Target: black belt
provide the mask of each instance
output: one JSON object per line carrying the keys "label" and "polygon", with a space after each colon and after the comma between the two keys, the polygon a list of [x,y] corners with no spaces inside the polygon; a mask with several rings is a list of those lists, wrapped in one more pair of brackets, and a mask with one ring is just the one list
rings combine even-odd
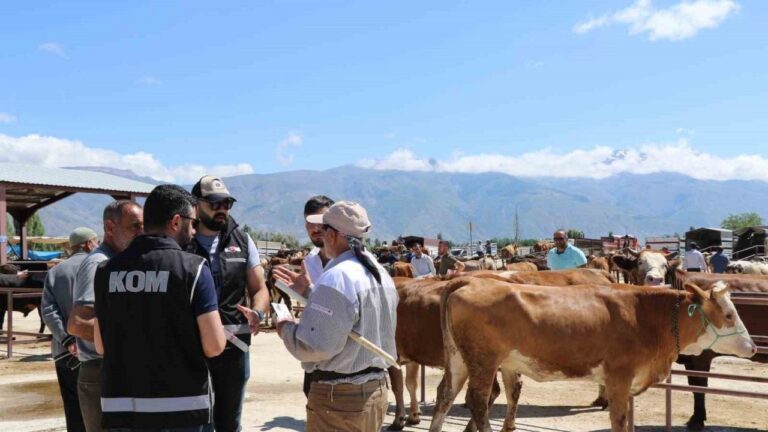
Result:
{"label": "black belt", "polygon": [[344,378],[348,378],[358,376],[379,372],[383,372],[385,370],[380,368],[374,367],[370,367],[356,372],[350,373],[341,373],[330,371],[316,370],[308,374],[311,382],[326,381],[330,381]]}

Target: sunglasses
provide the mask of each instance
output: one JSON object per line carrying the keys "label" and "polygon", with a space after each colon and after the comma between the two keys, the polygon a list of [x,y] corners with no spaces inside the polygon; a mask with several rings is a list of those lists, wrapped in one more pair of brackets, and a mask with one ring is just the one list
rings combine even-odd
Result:
{"label": "sunglasses", "polygon": [[554,237],[553,240],[556,241],[561,241],[566,239],[563,237]]}
{"label": "sunglasses", "polygon": [[214,202],[207,201],[208,205],[210,206],[211,210],[216,211],[224,209],[225,210],[229,210],[233,207],[234,203],[234,200],[230,199],[225,199],[220,201]]}
{"label": "sunglasses", "polygon": [[200,222],[200,220],[196,218],[188,217],[190,216],[179,215],[181,218],[186,219],[192,221],[191,223],[193,228],[197,229]]}

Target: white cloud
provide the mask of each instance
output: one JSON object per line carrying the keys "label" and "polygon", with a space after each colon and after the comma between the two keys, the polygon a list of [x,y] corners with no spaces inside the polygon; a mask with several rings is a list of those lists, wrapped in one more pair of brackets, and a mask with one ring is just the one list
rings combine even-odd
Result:
{"label": "white cloud", "polygon": [[146,176],[162,181],[185,183],[193,183],[206,174],[215,174],[221,176],[230,176],[254,173],[250,164],[205,166],[197,164],[186,164],[175,166],[166,166],[150,153],[142,152],[123,154],[110,150],[88,147],[80,141],[36,135],[17,137],[0,134],[0,162],[9,162],[52,167],[75,166],[93,166],[110,167],[130,170],[139,175]]}
{"label": "white cloud", "polygon": [[666,8],[655,9],[650,0],[636,0],[634,4],[617,12],[606,14],[596,18],[591,18],[574,26],[572,31],[582,34],[607,25],[618,24],[628,25],[630,35],[648,33],[649,40],[681,40],[695,36],[700,30],[714,28],[720,25],[730,14],[736,12],[740,7],[734,0],[706,0],[684,1]]}
{"label": "white cloud", "polygon": [[292,133],[285,139],[279,143],[275,150],[276,160],[283,166],[287,166],[293,163],[294,158],[294,154],[290,152],[290,148],[299,146],[303,143],[303,139],[301,135],[294,133]]}
{"label": "white cloud", "polygon": [[53,42],[48,42],[42,44],[38,46],[38,49],[45,52],[53,54],[62,58],[68,58],[63,48],[60,44]]}
{"label": "white cloud", "polygon": [[150,86],[158,85],[163,84],[161,80],[154,76],[145,76],[138,80],[139,85],[140,84]]}
{"label": "white cloud", "polygon": [[5,112],[0,112],[0,123],[8,124],[12,123],[16,121],[16,117],[10,114],[4,113]]}
{"label": "white cloud", "polygon": [[698,179],[725,180],[735,179],[768,181],[768,159],[758,155],[738,155],[731,157],[722,157],[695,151],[686,138],[669,143],[654,143],[642,145],[636,149],[622,150],[601,146],[588,150],[576,150],[566,153],[556,152],[548,148],[513,156],[494,154],[465,155],[457,154],[445,160],[418,157],[411,150],[401,149],[381,159],[368,159],[358,162],[359,167],[387,170],[422,171],[469,173],[496,172],[522,177],[571,177],[604,178],[623,173],[646,174],[665,172],[679,173]]}

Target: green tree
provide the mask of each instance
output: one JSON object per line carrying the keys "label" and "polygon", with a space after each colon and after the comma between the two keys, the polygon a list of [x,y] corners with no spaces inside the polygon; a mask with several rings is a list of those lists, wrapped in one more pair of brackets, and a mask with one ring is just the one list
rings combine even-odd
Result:
{"label": "green tree", "polygon": [[27,232],[29,236],[45,236],[45,228],[39,216],[39,214],[35,213],[27,220]]}
{"label": "green tree", "polygon": [[574,229],[568,229],[566,233],[567,237],[573,239],[580,239],[585,237],[584,232],[580,230]]}
{"label": "green tree", "polygon": [[14,236],[16,231],[15,228],[15,222],[13,218],[8,214],[7,213],[6,217],[7,235],[10,237]]}
{"label": "green tree", "polygon": [[721,228],[733,230],[746,227],[763,225],[763,218],[758,214],[754,212],[748,212],[750,213],[729,214],[720,224]]}

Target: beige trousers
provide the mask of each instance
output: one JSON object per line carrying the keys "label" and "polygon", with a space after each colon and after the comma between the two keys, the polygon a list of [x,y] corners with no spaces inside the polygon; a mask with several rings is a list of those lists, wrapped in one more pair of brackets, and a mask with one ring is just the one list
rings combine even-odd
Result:
{"label": "beige trousers", "polygon": [[307,415],[306,432],[329,432],[333,431],[356,432],[378,432],[382,427],[388,406],[387,399],[388,391],[385,378],[368,382],[360,385],[347,384],[329,385],[315,382],[311,384],[306,410]]}

